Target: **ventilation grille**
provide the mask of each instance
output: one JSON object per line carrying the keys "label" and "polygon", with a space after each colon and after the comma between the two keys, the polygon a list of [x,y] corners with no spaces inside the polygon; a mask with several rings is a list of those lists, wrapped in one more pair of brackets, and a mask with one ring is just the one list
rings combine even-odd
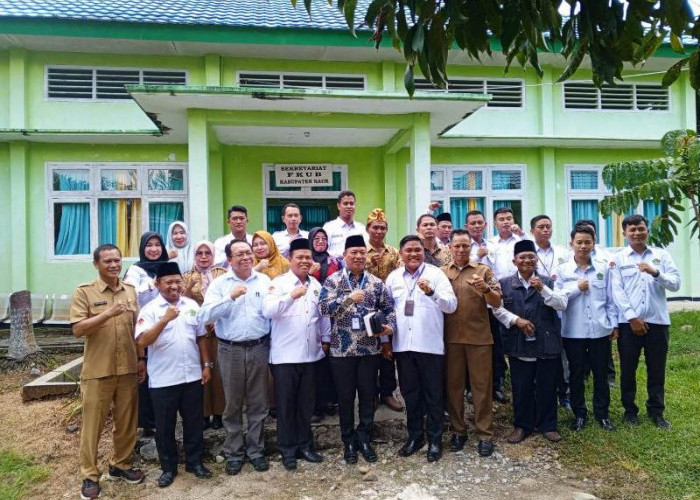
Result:
{"label": "ventilation grille", "polygon": [[[450,79],[446,92],[471,93],[486,93],[491,94],[492,98],[487,104],[487,107],[506,108],[521,108],[523,105],[523,90],[524,86],[522,80],[512,79],[486,80],[475,79]],[[415,78],[415,90],[445,92],[445,90],[435,88],[427,79],[419,78]]]}
{"label": "ventilation grille", "polygon": [[47,97],[58,99],[93,100],[122,100],[131,98],[123,86],[130,84],[173,85],[187,85],[187,75],[185,71],[171,70],[149,70],[113,68],[82,68],[58,66],[60,67],[47,67]]}
{"label": "ventilation grille", "polygon": [[665,111],[669,109],[669,95],[668,88],[659,85],[647,84],[621,84],[614,86],[606,85],[599,89],[591,83],[585,82],[569,82],[564,84],[564,93],[565,109],[636,110]]}
{"label": "ventilation grille", "polygon": [[365,90],[365,76],[311,74],[289,73],[239,73],[238,77],[239,87],[251,87],[301,89],[316,89]]}

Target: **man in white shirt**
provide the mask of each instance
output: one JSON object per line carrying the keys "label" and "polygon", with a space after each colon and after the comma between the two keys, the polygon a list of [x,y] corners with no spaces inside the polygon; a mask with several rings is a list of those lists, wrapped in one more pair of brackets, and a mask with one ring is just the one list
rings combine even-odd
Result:
{"label": "man in white shirt", "polygon": [[[271,281],[267,276],[253,270],[253,254],[251,245],[245,240],[235,240],[224,247],[231,267],[228,272],[213,280],[207,290],[198,318],[202,324],[215,324],[215,330],[218,340],[218,361],[223,381],[226,404],[222,419],[227,436],[223,446],[226,462],[226,473],[234,476],[242,470],[244,457],[248,457],[256,471],[261,472],[269,469],[264,453],[263,425],[268,412],[268,386],[270,331],[269,320],[262,315],[262,303],[269,290]],[[247,432],[242,429],[244,401],[246,406]]]}
{"label": "man in white shirt", "polygon": [[485,237],[487,226],[487,222],[482,212],[478,210],[472,210],[467,213],[465,222],[465,226],[471,239],[471,253],[470,258],[475,261],[490,266],[493,270],[493,264],[488,256],[495,251]]}
{"label": "man in white shirt", "polygon": [[342,257],[345,249],[345,241],[348,236],[357,234],[362,235],[366,243],[368,236],[364,224],[354,220],[356,208],[356,198],[354,193],[349,190],[344,190],[339,194],[337,204],[339,215],[335,220],[325,223],[323,227],[328,236],[329,242],[328,253],[333,257],[337,258]]}
{"label": "man in white shirt", "polygon": [[271,337],[270,360],[274,381],[277,410],[277,440],[284,468],[295,471],[297,455],[309,462],[317,463],[322,461],[322,456],[314,450],[311,421],[315,400],[315,376],[316,362],[324,357],[322,342],[330,342],[330,318],[321,316],[318,306],[321,284],[308,274],[313,262],[308,238],[300,238],[292,241],[289,249],[290,271],[273,279],[268,296],[263,300],[263,314],[271,320]]}
{"label": "man in white shirt", "polygon": [[245,240],[252,245],[252,235],[247,233],[248,217],[248,212],[245,206],[237,205],[233,205],[228,209],[227,216],[227,222],[230,228],[230,233],[216,239],[214,243],[215,251],[215,258],[214,266],[228,268],[229,264],[228,259],[225,253],[225,246],[235,239]]}
{"label": "man in white shirt", "polygon": [[300,207],[294,203],[286,203],[282,209],[282,220],[287,229],[274,232],[272,236],[280,252],[285,258],[289,259],[290,243],[299,238],[308,238],[308,232],[300,229],[299,227],[303,218],[300,211]]}
{"label": "man in white shirt", "polygon": [[622,220],[622,228],[629,247],[618,252],[611,262],[613,294],[618,311],[620,335],[618,341],[621,375],[621,399],[625,410],[624,421],[631,425],[638,425],[638,408],[635,403],[636,391],[636,373],[640,355],[643,349],[646,364],[648,398],[646,404],[647,413],[657,427],[670,430],[671,424],[662,416],[665,409],[664,394],[666,359],[668,350],[670,318],[666,300],[666,290],[673,292],[679,290],[681,283],[680,275],[669,253],[662,249],[649,247],[647,243],[649,233],[647,221],[642,215],[629,215]]}
{"label": "man in white shirt", "polygon": [[595,232],[589,226],[578,226],[571,232],[571,245],[574,250],[574,257],[556,268],[556,290],[565,292],[568,299],[567,308],[562,313],[562,331],[563,345],[568,360],[571,408],[574,414],[573,431],[580,432],[587,422],[587,410],[585,400],[585,373],[588,366],[593,372],[593,402],[594,416],[603,429],[610,431],[616,430],[609,418],[610,390],[607,380],[607,364],[610,354],[611,343],[609,338],[616,338],[618,333],[617,324],[617,311],[613,300],[609,266],[601,262],[592,260],[591,253],[595,245]]}
{"label": "man in white shirt", "polygon": [[162,488],[171,485],[177,473],[178,455],[175,433],[178,412],[182,419],[186,470],[199,478],[210,478],[212,473],[202,464],[203,444],[203,387],[210,379],[213,366],[208,354],[204,327],[198,324],[197,317],[199,307],[195,301],[182,296],[183,282],[177,262],[165,262],[157,268],[155,284],[159,291],[159,296],[147,304],[140,312],[135,331],[137,345],[142,348],[149,347],[149,360],[147,365],[149,384],[156,425],[156,442],[162,473],[158,480],[158,486]]}
{"label": "man in white shirt", "polygon": [[409,456],[422,448],[424,444],[424,418],[427,413],[427,425],[428,443],[427,462],[434,462],[440,459],[442,452],[444,397],[444,313],[453,313],[457,307],[457,299],[446,275],[438,268],[425,262],[425,251],[420,237],[413,235],[403,237],[400,243],[400,254],[405,266],[395,270],[387,277],[386,286],[396,312],[397,330],[393,338],[393,350],[397,360],[400,389],[406,405],[407,416],[408,440],[398,452],[400,456]]}
{"label": "man in white shirt", "polygon": [[513,251],[515,243],[523,239],[530,239],[515,221],[512,209],[507,207],[500,207],[494,213],[494,224],[498,234],[489,239],[493,249],[493,255],[489,256],[492,262],[492,268],[497,280],[510,276],[517,271],[513,261]]}

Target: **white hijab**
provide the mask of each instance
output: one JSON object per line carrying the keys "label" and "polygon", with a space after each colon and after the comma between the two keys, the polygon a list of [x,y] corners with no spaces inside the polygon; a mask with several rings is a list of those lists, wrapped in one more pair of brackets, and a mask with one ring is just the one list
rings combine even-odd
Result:
{"label": "white hijab", "polygon": [[[188,227],[183,221],[175,221],[170,224],[167,235],[167,242],[166,244],[168,252],[173,249],[177,251],[178,254],[176,258],[170,260],[170,262],[176,262],[183,274],[191,270],[194,265],[194,251]],[[181,247],[177,247],[173,241],[172,236],[175,226],[179,226],[183,228],[186,234],[187,240],[186,244]]]}

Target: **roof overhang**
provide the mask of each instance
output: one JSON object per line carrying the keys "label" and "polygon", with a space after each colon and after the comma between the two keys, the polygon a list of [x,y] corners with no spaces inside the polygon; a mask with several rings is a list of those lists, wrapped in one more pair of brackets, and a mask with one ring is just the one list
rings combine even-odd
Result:
{"label": "roof overhang", "polygon": [[[261,128],[258,142],[254,141],[256,133],[248,131],[245,144],[280,145],[334,146],[347,145],[348,129],[358,129],[357,138],[367,137],[367,144],[352,142],[356,146],[376,146],[377,136],[391,137],[400,131],[412,128],[415,114],[426,114],[430,116],[430,135],[432,144],[489,100],[488,94],[417,92],[410,98],[403,92],[306,89],[287,89],[220,87],[197,87],[173,85],[141,85],[127,87],[133,98],[159,128],[176,143],[187,143],[189,110],[206,110],[207,119],[221,143],[230,144],[239,136],[231,127]],[[322,143],[314,143],[308,129],[317,129],[320,136],[325,137]],[[277,142],[271,134],[276,133],[281,136]],[[366,133],[376,128],[377,134]]]}
{"label": "roof overhang", "polygon": [[617,139],[606,137],[554,136],[542,136],[538,135],[517,137],[487,136],[469,135],[471,136],[442,136],[434,145],[435,147],[458,148],[494,147],[501,148],[541,148],[546,147],[564,149],[611,148],[618,149],[659,149],[659,140],[641,139]]}

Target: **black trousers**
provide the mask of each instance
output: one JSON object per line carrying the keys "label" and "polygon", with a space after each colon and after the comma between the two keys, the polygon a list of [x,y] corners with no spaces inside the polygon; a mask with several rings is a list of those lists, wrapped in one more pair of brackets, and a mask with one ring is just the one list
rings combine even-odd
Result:
{"label": "black trousers", "polygon": [[494,342],[492,350],[493,382],[494,388],[500,388],[502,382],[505,377],[508,366],[507,366],[502,344],[500,329],[500,323],[495,317],[490,308],[488,311],[491,334]]}
{"label": "black trousers", "polygon": [[666,363],[669,341],[669,329],[668,325],[649,324],[649,329],[646,335],[641,336],[633,335],[629,323],[619,323],[620,335],[618,339],[618,347],[621,369],[620,383],[622,404],[626,414],[637,415],[638,408],[635,402],[637,388],[636,383],[636,373],[641,352],[643,351],[647,370],[647,390],[648,398],[646,403],[647,413],[651,416],[662,416],[665,409],[664,398],[665,374]]}
{"label": "black trousers", "polygon": [[315,364],[315,390],[316,394],[315,403],[315,412],[322,413],[327,405],[338,403],[338,398],[335,386],[333,381],[333,377],[330,362],[330,356],[325,356]]}
{"label": "black trousers", "polygon": [[178,463],[178,453],[175,435],[177,416],[178,411],[182,419],[183,431],[183,446],[185,453],[185,458],[187,466],[194,466],[202,463],[203,443],[203,388],[200,380],[194,382],[159,388],[151,388],[150,392],[155,416],[156,443],[162,471],[176,472]]}
{"label": "black trousers", "polygon": [[524,361],[510,355],[509,359],[513,398],[514,426],[519,427],[529,432],[536,430],[543,432],[555,431],[557,427],[557,372],[561,364],[560,357],[548,359],[538,359],[534,361]]}
{"label": "black trousers", "polygon": [[379,372],[378,393],[381,398],[392,396],[397,387],[396,372],[396,367],[394,359],[388,360],[380,356]]}
{"label": "black trousers", "polygon": [[586,366],[589,366],[593,374],[593,407],[595,419],[607,419],[610,402],[610,388],[608,384],[608,375],[607,368],[611,345],[610,338],[606,337],[594,339],[577,339],[563,338],[563,344],[569,363],[570,404],[575,417],[587,417],[587,411],[585,397],[585,374]]}
{"label": "black trousers", "polygon": [[569,365],[565,350],[563,350],[561,356],[561,364],[558,377],[557,389],[557,393],[560,400],[567,398],[569,398],[570,389],[569,385],[570,381]]}
{"label": "black trousers", "polygon": [[406,406],[408,435],[410,439],[422,439],[424,431],[424,420],[427,413],[427,434],[430,442],[440,442],[443,434],[444,388],[444,356],[417,352],[408,351],[395,353],[398,369],[400,389]]}
{"label": "black trousers", "polygon": [[145,381],[139,385],[138,392],[138,427],[145,429],[153,429],[155,426],[155,416],[151,398],[151,394],[149,390],[149,379],[147,375]]}
{"label": "black trousers", "polygon": [[313,413],[315,397],[315,363],[306,363],[272,364],[271,367],[273,375],[276,399],[277,417],[277,441],[279,450],[283,457],[294,457],[298,451],[313,448],[313,437],[311,429],[311,418]]}
{"label": "black trousers", "polygon": [[[364,356],[330,357],[330,364],[337,393],[339,420],[342,440],[345,445],[358,442],[369,443],[371,439],[374,420],[374,399],[376,394],[377,376],[379,365],[379,355],[368,355]],[[358,409],[359,421],[356,429],[354,423],[354,405],[356,394],[359,400]]]}

